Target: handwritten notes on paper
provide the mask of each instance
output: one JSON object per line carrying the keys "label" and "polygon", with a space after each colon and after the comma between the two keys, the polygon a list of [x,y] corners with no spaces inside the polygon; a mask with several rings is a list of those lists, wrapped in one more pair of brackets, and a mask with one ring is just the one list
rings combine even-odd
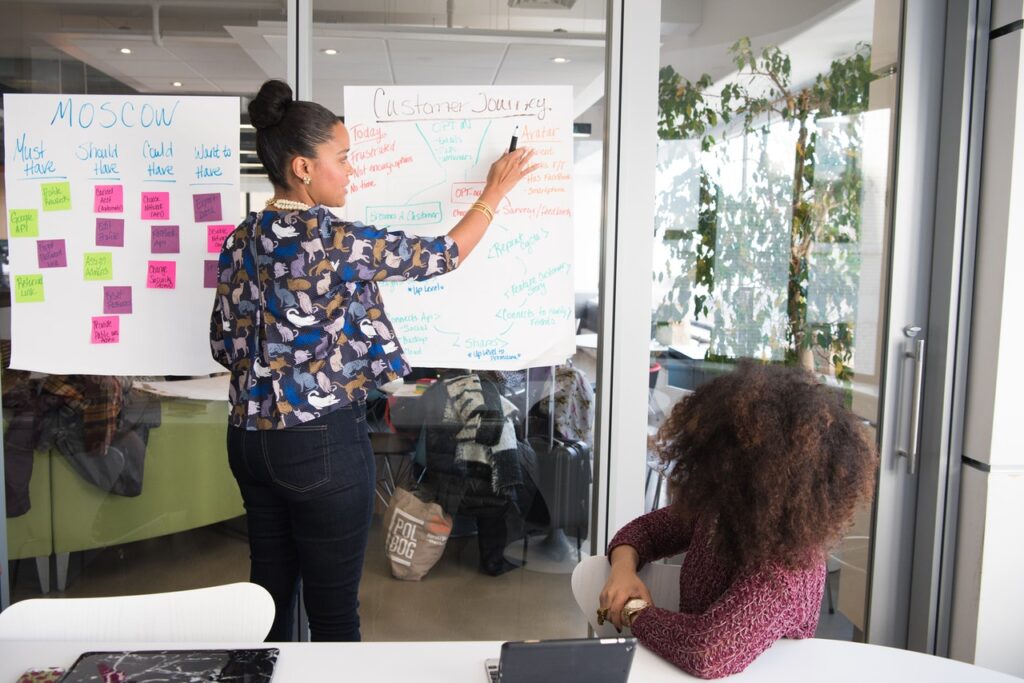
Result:
{"label": "handwritten notes on paper", "polygon": [[66,257],[65,240],[61,239],[55,240],[37,240],[38,268],[56,268],[67,266]]}
{"label": "handwritten notes on paper", "polygon": [[149,261],[147,273],[147,287],[153,289],[174,289],[176,285],[176,261]]}
{"label": "handwritten notes on paper", "polygon": [[27,210],[9,210],[8,230],[10,238],[33,237],[38,237],[38,211],[35,209]]}
{"label": "handwritten notes on paper", "polygon": [[[211,244],[218,237],[217,249],[241,216],[227,209],[238,205],[238,98],[52,95],[4,95],[7,212],[13,294],[11,367],[55,373],[141,375],[194,375],[220,371],[209,354],[209,318],[216,281],[216,257],[211,257]],[[40,334],[59,325],[60,334]]]}
{"label": "handwritten notes on paper", "polygon": [[95,185],[94,208],[94,213],[123,213],[123,187],[120,185]]}
{"label": "handwritten notes on paper", "polygon": [[70,183],[66,182],[53,182],[51,183],[44,183],[40,186],[42,193],[42,209],[45,211],[63,211],[71,209],[71,198]]}
{"label": "handwritten notes on paper", "polygon": [[43,277],[40,273],[31,275],[14,275],[14,299],[15,303],[36,303],[45,301]]}
{"label": "handwritten notes on paper", "polygon": [[96,218],[96,246],[124,247],[124,219],[116,218]]}
{"label": "handwritten notes on paper", "polygon": [[207,193],[193,195],[193,210],[196,223],[202,223],[222,220],[222,215],[221,198],[219,193]]}
{"label": "handwritten notes on paper", "polygon": [[168,192],[143,192],[141,200],[141,218],[144,220],[167,220],[170,216],[169,201],[170,196]]}
{"label": "handwritten notes on paper", "polygon": [[104,288],[103,314],[132,314],[132,287],[128,286],[108,286]]}
{"label": "handwritten notes on paper", "polygon": [[153,225],[151,228],[151,253],[156,254],[175,254],[180,253],[180,246],[179,225]]}
{"label": "handwritten notes on paper", "polygon": [[120,318],[117,316],[97,316],[92,318],[92,323],[91,344],[117,344],[120,340]]}
{"label": "handwritten notes on paper", "polygon": [[219,253],[222,245],[229,234],[234,231],[235,226],[228,224],[217,224],[207,226],[208,236],[207,251],[210,253]]}
{"label": "handwritten notes on paper", "polygon": [[420,235],[444,235],[481,196],[490,164],[506,150],[517,125],[519,146],[532,148],[540,169],[523,181],[495,210],[495,219],[469,259],[452,274],[419,282],[381,283],[386,307],[413,365],[505,370],[561,363],[575,352],[572,223],[572,93],[569,87],[346,87],[345,112],[350,135],[353,171],[344,215],[348,219]]}
{"label": "handwritten notes on paper", "polygon": [[84,255],[83,275],[85,280],[113,280],[113,256],[112,252],[86,252]]}

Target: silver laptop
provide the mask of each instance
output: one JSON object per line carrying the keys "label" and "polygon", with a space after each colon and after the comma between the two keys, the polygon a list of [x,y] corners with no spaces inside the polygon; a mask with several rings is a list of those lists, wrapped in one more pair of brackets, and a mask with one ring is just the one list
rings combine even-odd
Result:
{"label": "silver laptop", "polygon": [[507,642],[502,645],[500,659],[489,659],[485,662],[488,680],[494,683],[535,683],[545,681],[580,680],[589,683],[626,683],[637,643],[635,638],[614,638],[604,639],[584,638],[580,639]]}

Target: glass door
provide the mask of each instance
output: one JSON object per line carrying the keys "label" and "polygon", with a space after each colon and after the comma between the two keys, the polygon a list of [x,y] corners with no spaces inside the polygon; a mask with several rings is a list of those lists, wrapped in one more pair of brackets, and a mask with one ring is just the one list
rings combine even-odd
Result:
{"label": "glass door", "polygon": [[[874,500],[857,511],[854,523],[829,557],[817,637],[905,646],[916,482],[909,460],[916,454],[923,371],[929,235],[922,232],[934,195],[921,187],[933,162],[934,122],[921,107],[936,96],[935,74],[924,58],[941,33],[914,3],[859,0],[852,2],[795,3],[704,3],[697,13],[668,4],[663,8],[658,89],[658,137],[651,295],[648,435],[650,439],[677,401],[695,388],[730,369],[740,357],[807,368],[838,393],[877,436],[882,464]],[[668,504],[660,461],[648,451],[643,509],[651,510]]]}

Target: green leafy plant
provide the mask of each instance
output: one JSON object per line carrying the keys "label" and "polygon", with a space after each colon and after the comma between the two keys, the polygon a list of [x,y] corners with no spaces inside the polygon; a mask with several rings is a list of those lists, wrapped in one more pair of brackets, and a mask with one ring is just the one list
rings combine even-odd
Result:
{"label": "green leafy plant", "polygon": [[[669,66],[660,69],[658,135],[674,153],[660,155],[661,170],[671,177],[671,168],[690,168],[693,176],[658,192],[657,231],[668,251],[663,269],[654,276],[664,291],[653,316],[656,321],[682,321],[690,311],[698,319],[716,316],[716,325],[748,332],[747,338],[719,343],[710,356],[750,355],[751,348],[776,349],[788,363],[816,356],[825,358],[838,379],[848,379],[854,346],[852,318],[859,280],[860,205],[863,186],[860,161],[862,132],[857,115],[867,110],[870,73],[870,47],[861,43],[850,56],[835,61],[807,87],[793,88],[790,58],[775,46],[755,51],[746,37],[729,48],[738,73],[715,93],[707,73],[692,83]],[[814,300],[808,301],[808,288],[817,273],[827,273],[827,281],[816,283]],[[741,187],[737,189],[733,170],[741,157],[744,168]],[[780,144],[791,153],[791,169],[780,164]]]}

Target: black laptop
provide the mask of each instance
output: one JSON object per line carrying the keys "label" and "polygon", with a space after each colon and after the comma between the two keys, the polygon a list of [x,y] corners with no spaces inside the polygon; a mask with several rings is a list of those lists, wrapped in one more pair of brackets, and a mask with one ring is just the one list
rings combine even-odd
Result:
{"label": "black laptop", "polygon": [[135,683],[193,683],[197,681],[242,681],[254,683],[271,681],[279,651],[275,648],[254,649],[129,651],[85,652],[62,678],[60,683],[107,683],[111,681],[123,681]]}
{"label": "black laptop", "polygon": [[488,679],[494,683],[538,683],[577,680],[589,683],[626,683],[637,644],[636,638],[613,638],[603,639],[586,638],[580,639],[506,642],[502,646],[500,659],[487,659],[486,664]]}

